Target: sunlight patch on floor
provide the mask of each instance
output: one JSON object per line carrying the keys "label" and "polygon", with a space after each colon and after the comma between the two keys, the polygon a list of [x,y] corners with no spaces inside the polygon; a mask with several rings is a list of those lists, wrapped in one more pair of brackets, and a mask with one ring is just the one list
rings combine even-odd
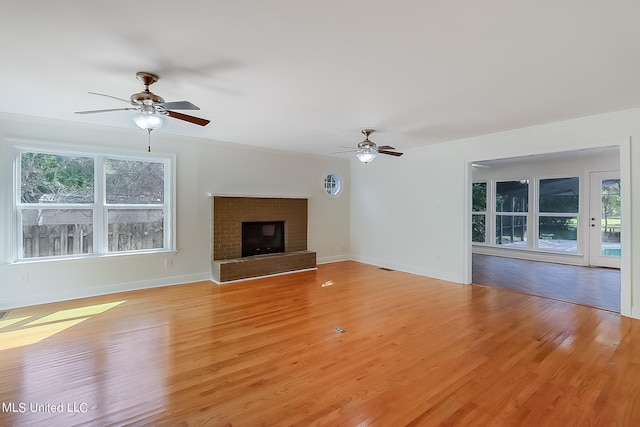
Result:
{"label": "sunlight patch on floor", "polygon": [[[0,320],[0,347],[0,351],[23,346],[35,344],[58,333],[89,319],[93,316],[103,313],[126,302],[126,300],[108,303],[92,305],[59,311],[49,314],[22,325],[18,324],[35,316],[30,316]],[[1,331],[1,330],[8,328],[8,330]]]}
{"label": "sunlight patch on floor", "polygon": [[30,326],[76,318],[79,317],[84,317],[102,313],[125,302],[126,301],[115,302],[88,306],[59,311],[33,321],[24,326]]}
{"label": "sunlight patch on floor", "polygon": [[7,327],[25,320],[30,318],[32,316],[25,316],[27,317],[23,317],[11,319],[0,320],[0,329],[6,328]]}
{"label": "sunlight patch on floor", "polygon": [[53,335],[78,324],[88,319],[89,318],[79,318],[76,319],[23,329],[5,332],[0,335],[0,351],[12,348],[35,344]]}

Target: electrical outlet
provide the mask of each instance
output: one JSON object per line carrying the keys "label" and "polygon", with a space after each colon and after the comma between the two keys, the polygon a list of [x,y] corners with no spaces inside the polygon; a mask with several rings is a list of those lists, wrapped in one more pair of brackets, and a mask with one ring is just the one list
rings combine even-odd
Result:
{"label": "electrical outlet", "polygon": [[27,272],[21,272],[20,275],[20,280],[23,282],[28,282],[29,280],[29,273]]}
{"label": "electrical outlet", "polygon": [[166,257],[164,263],[165,268],[171,268],[173,266],[172,257]]}

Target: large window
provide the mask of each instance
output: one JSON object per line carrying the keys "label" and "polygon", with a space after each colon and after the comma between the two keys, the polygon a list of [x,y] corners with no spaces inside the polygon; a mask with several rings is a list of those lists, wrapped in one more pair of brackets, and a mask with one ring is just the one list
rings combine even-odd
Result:
{"label": "large window", "polygon": [[529,180],[521,180],[519,181],[505,181],[496,183],[495,208],[495,243],[502,246],[523,247],[527,247],[527,225]]}
{"label": "large window", "polygon": [[569,177],[542,179],[533,177],[518,180],[478,182],[472,183],[472,242],[516,249],[523,249],[570,253],[578,253],[579,189],[579,177]]}
{"label": "large window", "polygon": [[543,179],[539,181],[538,231],[538,249],[549,250],[559,252],[577,252],[577,241],[579,198],[579,180],[576,176],[569,178]]}
{"label": "large window", "polygon": [[486,227],[487,205],[487,182],[477,182],[472,184],[472,242],[479,243],[486,243]]}
{"label": "large window", "polygon": [[170,161],[166,159],[141,159],[96,155],[36,152],[24,150],[19,155],[19,180],[17,184],[16,211],[18,228],[16,259],[80,256],[121,252],[154,251],[171,249],[170,210]]}

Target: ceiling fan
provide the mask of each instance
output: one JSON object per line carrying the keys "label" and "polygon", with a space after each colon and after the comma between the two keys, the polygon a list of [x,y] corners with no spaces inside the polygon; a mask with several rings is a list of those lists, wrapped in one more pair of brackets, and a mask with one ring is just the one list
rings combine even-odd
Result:
{"label": "ceiling fan", "polygon": [[133,118],[134,122],[141,128],[149,131],[160,128],[163,122],[163,117],[167,116],[202,126],[206,126],[211,121],[174,111],[172,110],[199,110],[199,107],[187,101],[165,102],[163,98],[155,94],[149,90],[149,86],[158,81],[159,76],[149,72],[138,72],[135,77],[145,85],[145,90],[141,92],[133,94],[128,100],[105,94],[90,92],[89,93],[95,95],[103,96],[123,101],[131,105],[130,107],[97,110],[81,111],[74,112],[77,114],[88,114],[118,111],[124,111],[131,110],[138,111],[141,113]]}
{"label": "ceiling fan", "polygon": [[376,131],[373,129],[363,129],[361,132],[365,135],[365,139],[357,145],[357,149],[350,151],[356,153],[356,157],[362,162],[366,164],[374,160],[378,154],[384,154],[398,157],[403,155],[405,153],[389,150],[396,150],[395,148],[387,145],[383,146],[378,146],[373,142],[368,139],[371,133]]}

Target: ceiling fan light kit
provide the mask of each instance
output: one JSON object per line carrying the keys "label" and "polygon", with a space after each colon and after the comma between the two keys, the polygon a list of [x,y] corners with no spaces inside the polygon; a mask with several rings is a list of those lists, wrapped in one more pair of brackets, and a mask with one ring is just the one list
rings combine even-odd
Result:
{"label": "ceiling fan light kit", "polygon": [[370,162],[374,160],[377,156],[377,149],[374,147],[367,147],[362,149],[362,151],[357,153],[356,156],[358,160],[365,164]]}
{"label": "ceiling fan light kit", "polygon": [[149,90],[149,86],[159,80],[159,76],[155,74],[147,72],[138,72],[135,77],[145,85],[145,90],[134,94],[128,100],[109,95],[93,92],[89,92],[90,94],[108,97],[129,103],[132,106],[122,108],[82,111],[75,112],[78,114],[89,114],[116,111],[137,111],[138,113],[132,118],[135,124],[142,129],[147,131],[150,139],[150,135],[151,131],[162,127],[165,116],[189,122],[201,126],[205,126],[210,122],[209,120],[172,111],[174,109],[181,110],[199,110],[199,107],[187,101],[165,102],[163,98],[155,94]]}
{"label": "ceiling fan light kit", "polygon": [[162,127],[164,121],[162,116],[154,113],[142,113],[134,116],[133,120],[137,126],[144,130],[150,129],[152,130],[156,130]]}
{"label": "ceiling fan light kit", "polygon": [[361,131],[365,136],[365,140],[359,143],[356,152],[356,156],[361,162],[366,164],[372,162],[376,158],[378,154],[386,154],[398,157],[403,155],[403,153],[389,150],[395,150],[395,148],[390,146],[378,146],[373,142],[369,140],[369,135],[376,131],[373,129],[364,129]]}

